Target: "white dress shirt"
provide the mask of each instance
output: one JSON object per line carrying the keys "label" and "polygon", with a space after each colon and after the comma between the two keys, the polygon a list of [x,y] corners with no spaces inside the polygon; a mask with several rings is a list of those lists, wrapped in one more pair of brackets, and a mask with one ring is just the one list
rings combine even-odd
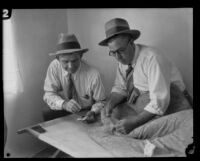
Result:
{"label": "white dress shirt", "polygon": [[[150,101],[144,109],[149,112],[154,114],[163,115],[169,104],[170,98],[170,83],[173,82],[177,84],[179,88],[180,88],[182,92],[185,88],[181,75],[176,67],[166,58],[165,58],[156,51],[155,48],[146,46],[141,44],[135,44],[135,55],[132,62],[132,66],[134,67],[133,78],[133,83],[135,87],[139,89],[141,93],[145,92],[149,92],[150,97]],[[128,68],[128,65],[124,65],[119,62],[118,65],[115,82],[111,92],[117,92],[127,97],[127,88],[125,78],[126,69]]]}
{"label": "white dress shirt", "polygon": [[[97,114],[104,105],[106,97],[105,92],[105,90],[101,80],[100,73],[94,68],[90,66],[85,62],[82,59],[80,65],[76,73],[72,74],[72,78],[78,95],[78,100],[76,100],[80,105],[83,109],[87,108],[92,106],[91,110],[95,112]],[[65,101],[69,101],[67,94],[67,86],[68,84],[67,77],[69,73],[65,70],[63,69],[61,65],[57,59],[54,59],[50,64],[48,68],[46,77],[44,85],[44,89],[45,93],[43,97],[43,100],[49,105],[52,110],[60,110],[62,109],[62,105]]]}

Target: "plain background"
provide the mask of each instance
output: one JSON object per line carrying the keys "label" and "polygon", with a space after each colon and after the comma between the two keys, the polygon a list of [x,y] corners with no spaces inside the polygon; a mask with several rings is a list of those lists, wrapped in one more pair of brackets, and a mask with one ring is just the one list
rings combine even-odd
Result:
{"label": "plain background", "polygon": [[111,19],[118,17],[124,18],[129,22],[130,28],[141,30],[141,36],[134,42],[154,46],[162,50],[166,57],[173,61],[182,73],[183,79],[191,95],[193,96],[193,9],[189,8],[174,8],[172,9],[14,9],[12,15],[13,28],[14,32],[15,52],[18,58],[22,77],[24,91],[12,97],[8,95],[4,94],[4,108],[8,129],[8,136],[4,154],[11,153],[10,157],[27,157],[47,146],[32,136],[28,134],[17,135],[16,130],[41,122],[42,118],[41,109],[44,104],[42,98],[44,93],[43,88],[44,80],[46,75],[46,71],[50,62],[55,57],[49,57],[48,53],[55,51],[59,33],[64,32],[75,33],[80,43],[83,48],[89,48],[88,52],[84,54],[83,58],[90,64],[97,68],[101,74],[102,78],[107,94],[110,92],[115,76],[117,61],[112,57],[108,56],[108,48],[97,45],[105,37],[104,23]]}

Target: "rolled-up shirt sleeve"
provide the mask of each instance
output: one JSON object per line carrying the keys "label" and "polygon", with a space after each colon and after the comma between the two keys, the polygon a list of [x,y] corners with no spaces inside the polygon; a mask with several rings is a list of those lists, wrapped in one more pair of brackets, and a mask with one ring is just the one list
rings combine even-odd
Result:
{"label": "rolled-up shirt sleeve", "polygon": [[151,113],[153,113],[159,115],[163,115],[167,108],[169,104],[170,98],[170,71],[169,66],[162,58],[157,55],[158,56],[154,56],[150,59],[147,71],[148,75],[148,80],[150,97],[150,101],[144,109],[145,110]]}
{"label": "rolled-up shirt sleeve", "polygon": [[100,74],[98,71],[96,71],[93,77],[91,85],[91,89],[93,96],[92,96],[95,101],[95,102],[92,106],[91,111],[94,111],[96,114],[100,112],[100,110],[104,107],[105,103],[106,97],[105,89],[102,82]]}
{"label": "rolled-up shirt sleeve", "polygon": [[124,79],[121,71],[120,70],[119,63],[118,65],[116,75],[116,76],[113,88],[112,87],[111,93],[114,92],[118,93],[122,95],[127,96],[127,90],[126,83]]}
{"label": "rolled-up shirt sleeve", "polygon": [[62,105],[65,100],[57,93],[61,90],[61,86],[60,81],[58,76],[58,72],[56,72],[56,65],[53,61],[49,66],[47,72],[47,73],[44,84],[44,89],[45,93],[44,94],[43,99],[49,106],[52,110],[60,110],[62,109]]}

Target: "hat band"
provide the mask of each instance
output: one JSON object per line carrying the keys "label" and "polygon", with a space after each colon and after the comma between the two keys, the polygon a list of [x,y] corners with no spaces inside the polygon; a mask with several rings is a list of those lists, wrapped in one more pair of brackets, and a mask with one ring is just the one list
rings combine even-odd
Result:
{"label": "hat band", "polygon": [[77,42],[67,42],[63,43],[57,45],[57,50],[61,50],[72,49],[80,49],[81,48],[79,43]]}
{"label": "hat band", "polygon": [[106,37],[108,37],[112,35],[117,33],[118,32],[124,31],[125,30],[129,30],[129,27],[121,26],[115,26],[117,27],[110,28],[110,29],[106,31]]}

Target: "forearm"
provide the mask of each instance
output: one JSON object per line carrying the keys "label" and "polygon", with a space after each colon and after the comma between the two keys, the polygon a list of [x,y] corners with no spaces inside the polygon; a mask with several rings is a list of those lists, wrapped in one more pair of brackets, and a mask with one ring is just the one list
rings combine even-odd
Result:
{"label": "forearm", "polygon": [[112,92],[108,101],[108,102],[112,108],[114,108],[118,105],[124,101],[125,101],[126,98],[127,97],[116,92]]}
{"label": "forearm", "polygon": [[56,93],[52,92],[45,92],[43,99],[48,105],[52,110],[62,110],[62,104],[63,104],[65,100],[60,96]]}
{"label": "forearm", "polygon": [[132,130],[140,126],[153,119],[156,115],[156,114],[151,113],[147,111],[143,110],[143,112],[142,112],[138,115],[137,116],[132,118],[131,123]]}

